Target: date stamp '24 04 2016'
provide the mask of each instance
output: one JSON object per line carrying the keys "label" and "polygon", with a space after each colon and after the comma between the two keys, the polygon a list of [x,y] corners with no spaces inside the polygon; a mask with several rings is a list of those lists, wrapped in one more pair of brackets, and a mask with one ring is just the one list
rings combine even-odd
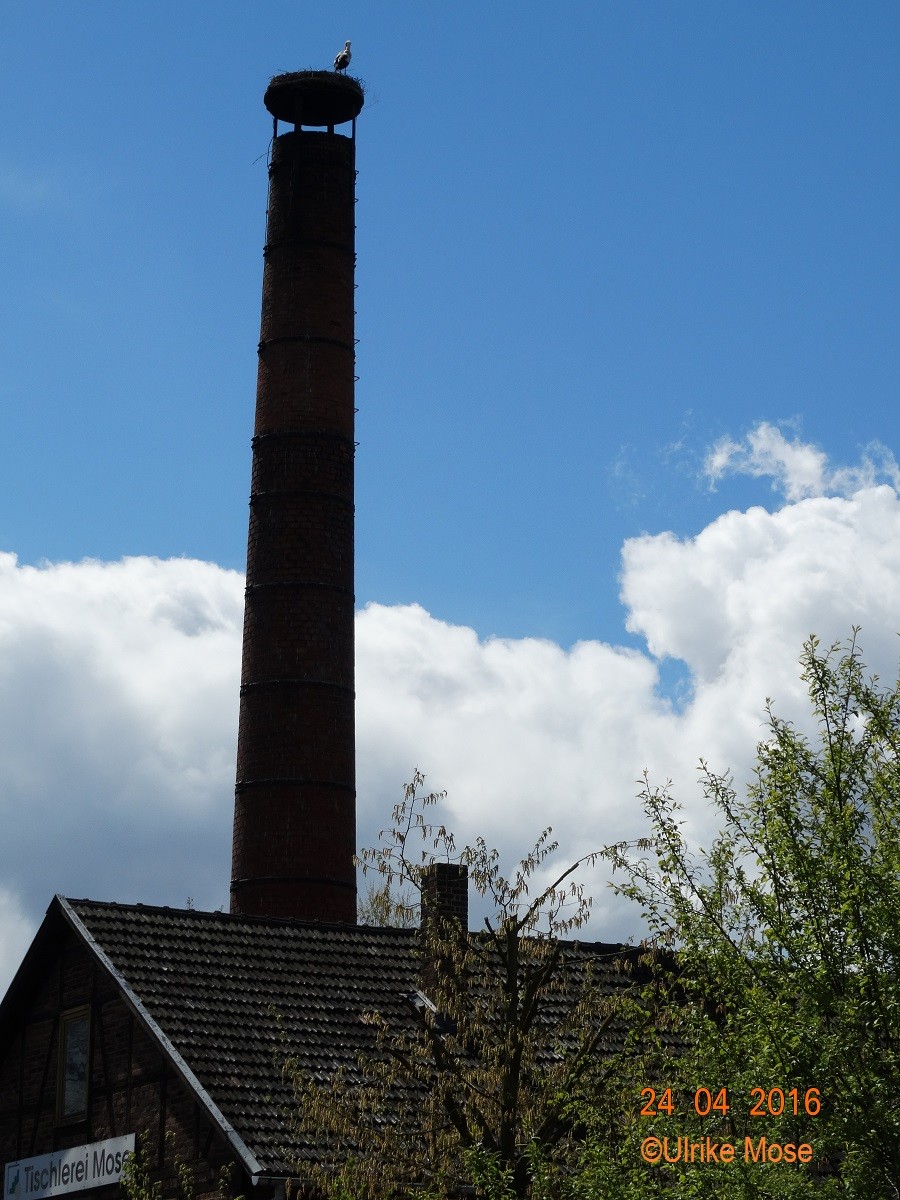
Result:
{"label": "date stamp '24 04 2016'", "polygon": [[[686,1137],[648,1136],[641,1141],[641,1157],[650,1164],[671,1163],[730,1163],[741,1157],[747,1163],[810,1163],[813,1157],[813,1146],[807,1142],[796,1143],[771,1141],[765,1136],[757,1138],[745,1137],[743,1144],[715,1139],[708,1136],[695,1139]],[[776,1088],[750,1088],[748,1115],[752,1117],[817,1116],[821,1110],[821,1096],[818,1088],[795,1089]],[[694,1090],[693,1113],[702,1117],[718,1114],[724,1117],[732,1107],[726,1088],[712,1089],[701,1087]],[[642,1106],[639,1113],[643,1117],[668,1117],[677,1113],[671,1087],[661,1091],[648,1087],[641,1091]]]}

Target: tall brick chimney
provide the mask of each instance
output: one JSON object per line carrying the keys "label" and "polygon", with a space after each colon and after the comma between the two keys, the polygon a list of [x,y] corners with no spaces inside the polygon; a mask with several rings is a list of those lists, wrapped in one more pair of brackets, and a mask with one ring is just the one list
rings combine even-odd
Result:
{"label": "tall brick chimney", "polygon": [[[274,119],[264,271],[251,489],[230,911],[236,913],[355,923],[354,542],[354,338],[355,128],[364,97],[358,81],[336,73],[311,71],[280,75],[271,80],[263,101]],[[294,127],[278,136],[279,120]]]}

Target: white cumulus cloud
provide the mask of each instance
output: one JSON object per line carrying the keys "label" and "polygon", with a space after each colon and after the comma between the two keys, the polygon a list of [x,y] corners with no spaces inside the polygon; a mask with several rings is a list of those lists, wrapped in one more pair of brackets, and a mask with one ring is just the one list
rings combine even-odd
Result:
{"label": "white cumulus cloud", "polygon": [[[448,820],[464,842],[482,834],[512,864],[546,825],[553,825],[564,859],[645,832],[636,783],[645,767],[659,783],[671,777],[692,837],[707,845],[713,830],[695,778],[699,758],[748,779],[769,695],[782,715],[803,723],[808,718],[796,661],[805,637],[815,631],[827,644],[860,625],[867,665],[888,680],[896,675],[900,602],[900,500],[894,487],[873,482],[835,495],[820,494],[829,480],[865,478],[865,462],[840,474],[813,449],[794,444],[791,458],[774,456],[770,474],[809,481],[804,492],[772,513],[760,507],[724,513],[692,538],[665,533],[631,538],[623,548],[620,587],[629,629],[644,649],[586,640],[566,649],[544,639],[479,638],[473,629],[443,622],[420,607],[370,604],[357,615],[357,747],[360,844],[372,844],[416,765],[427,772],[429,787],[448,789]],[[115,900],[212,907],[227,904],[244,579],[209,562],[144,559],[21,566],[12,554],[0,554],[0,826],[5,861],[0,893],[0,991],[54,892]],[[614,899],[598,873],[593,936],[613,940],[638,933],[634,912]],[[659,680],[673,659],[686,685],[675,703]]]}
{"label": "white cumulus cloud", "polygon": [[132,901],[163,895],[182,905],[190,894],[210,898],[222,892],[214,862],[228,862],[228,834],[221,817],[222,798],[233,778],[243,592],[242,576],[202,561],[129,558],[117,563],[84,562],[21,567],[10,553],[0,555],[0,824],[7,849],[3,880],[32,913],[45,909],[51,891]]}
{"label": "white cumulus cloud", "polygon": [[18,968],[31,940],[35,926],[33,918],[26,913],[18,896],[5,888],[0,887],[0,998]]}
{"label": "white cumulus cloud", "polygon": [[896,488],[900,482],[900,469],[892,452],[880,443],[874,442],[865,448],[859,464],[849,467],[831,467],[825,454],[821,449],[797,439],[789,440],[778,427],[768,422],[760,422],[740,441],[725,437],[716,442],[707,455],[704,464],[704,474],[712,488],[728,473],[771,478],[773,489],[782,493],[788,501],[830,494],[851,495],[862,488],[886,482]]}

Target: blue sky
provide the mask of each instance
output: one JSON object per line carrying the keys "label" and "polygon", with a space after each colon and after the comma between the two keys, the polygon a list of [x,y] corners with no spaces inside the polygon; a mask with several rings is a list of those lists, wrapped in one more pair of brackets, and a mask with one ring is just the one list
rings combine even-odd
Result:
{"label": "blue sky", "polygon": [[852,457],[873,438],[897,446],[898,308],[898,8],[892,4],[506,4],[478,5],[23,3],[11,0],[2,13],[4,131],[0,151],[3,367],[0,442],[0,544],[27,562],[143,554],[197,556],[242,569],[269,128],[260,93],[274,71],[327,64],[348,35],[370,99],[359,127],[359,313],[358,600],[422,603],[435,614],[490,634],[550,636],[564,643],[613,634],[621,622],[616,579],[622,539],[640,531],[694,533],[726,504],[768,499],[766,483],[709,490],[700,468],[709,444],[764,420],[785,423],[832,454]]}
{"label": "blue sky", "polygon": [[[180,611],[173,627],[211,630],[207,657],[192,663],[217,715],[195,744],[171,722],[128,762],[179,760],[171,807],[188,777],[201,814],[224,829],[202,879],[214,879],[229,836],[240,588],[244,557],[270,119],[261,96],[272,73],[327,65],[348,36],[368,100],[358,125],[358,311],[357,602],[361,616],[360,778],[385,806],[421,754],[439,765],[435,785],[472,793],[455,814],[465,826],[504,773],[504,735],[489,721],[465,724],[497,679],[496,713],[543,686],[562,662],[570,680],[591,675],[590,701],[575,687],[572,714],[614,691],[615,670],[573,658],[576,642],[646,675],[629,730],[593,728],[590,754],[566,744],[575,722],[536,701],[525,727],[561,737],[544,758],[580,762],[576,791],[614,761],[628,787],[648,761],[667,773],[665,746],[717,747],[733,761],[752,752],[758,716],[718,744],[717,697],[702,721],[703,688],[725,681],[756,712],[810,629],[843,637],[857,618],[892,672],[897,427],[900,11],[895,3],[421,3],[65,3],[4,0],[0,18],[0,550],[9,556],[0,703],[19,729],[3,819],[16,844],[29,845],[22,804],[53,825],[67,777],[119,814],[121,839],[151,786],[85,754],[83,730],[39,746],[50,713],[92,712],[95,731],[125,704],[108,681],[129,661],[128,696],[164,705],[181,682],[154,672],[164,654],[148,613]],[[25,929],[55,889],[128,900],[121,880],[104,875],[95,845],[73,875],[62,852],[27,882],[10,875],[8,928]],[[667,702],[690,706],[697,737],[654,741],[650,732]],[[86,558],[106,565],[111,599],[99,601]],[[184,900],[181,877],[133,898]],[[439,744],[428,739],[451,710],[460,720]],[[606,813],[607,799],[587,797],[581,809]],[[201,904],[217,900],[209,881],[197,887]],[[407,663],[401,700],[391,671]],[[576,804],[567,845],[580,845]],[[471,769],[455,776],[451,745]],[[67,776],[44,766],[78,759]],[[520,663],[509,677],[492,654]],[[619,750],[637,740],[634,763]]]}

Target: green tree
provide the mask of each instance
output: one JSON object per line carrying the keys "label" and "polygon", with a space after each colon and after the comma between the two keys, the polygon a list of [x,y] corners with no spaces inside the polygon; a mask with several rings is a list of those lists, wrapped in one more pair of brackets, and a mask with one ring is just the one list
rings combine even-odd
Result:
{"label": "green tree", "polygon": [[408,928],[416,925],[417,903],[412,893],[408,889],[398,896],[393,890],[388,880],[369,885],[364,896],[359,899],[357,907],[357,921],[358,925],[391,926],[399,928]]}
{"label": "green tree", "polygon": [[[303,1139],[328,1137],[333,1152],[319,1165],[302,1164],[305,1177],[325,1197],[450,1196],[464,1187],[492,1200],[561,1199],[579,1152],[572,1100],[598,1096],[633,1043],[638,1022],[623,1016],[629,985],[608,968],[615,953],[603,957],[567,939],[588,917],[591,902],[576,874],[598,857],[592,854],[556,872],[549,870],[556,846],[547,829],[509,878],[501,874],[498,853],[481,840],[458,851],[448,829],[428,819],[441,794],[422,795],[423,777],[417,771],[379,848],[365,853],[362,866],[381,879],[380,898],[400,894],[396,913],[405,923],[411,916],[410,890],[417,895],[434,860],[464,864],[473,888],[493,912],[480,932],[470,933],[455,919],[432,914],[421,925],[419,941],[423,970],[421,1017],[398,1029],[377,1012],[365,1016],[374,1031],[373,1046],[352,1071],[323,1083],[310,1076],[296,1058],[285,1065],[298,1103],[293,1119]],[[534,885],[539,872],[550,883]]]}
{"label": "green tree", "polygon": [[[546,832],[508,880],[499,873],[497,854],[481,841],[457,854],[451,834],[426,820],[426,811],[441,797],[419,795],[420,775],[407,791],[385,844],[365,857],[388,888],[419,887],[434,855],[467,864],[475,888],[496,910],[482,932],[471,935],[449,921],[427,922],[421,936],[424,957],[440,964],[422,1023],[401,1033],[370,1013],[376,1047],[352,1075],[321,1085],[290,1063],[302,1129],[327,1133],[348,1152],[342,1171],[323,1168],[313,1181],[330,1197],[447,1196],[465,1184],[489,1200],[689,1200],[801,1200],[826,1197],[894,1200],[900,1193],[900,691],[867,676],[854,636],[848,646],[824,650],[811,638],[800,659],[818,732],[809,738],[771,711],[752,786],[740,794],[731,777],[701,766],[702,784],[721,828],[708,850],[689,850],[670,789],[646,784],[643,796],[651,827],[648,838],[603,852],[623,878],[617,889],[639,903],[652,934],[642,960],[650,975],[612,997],[604,992],[597,963],[566,938],[587,919],[589,905],[570,866],[532,900],[528,889],[555,849]],[[736,1146],[735,1161],[642,1161],[641,1147],[646,1137]],[[763,1138],[772,1146],[812,1147],[812,1162],[758,1161]],[[408,921],[414,907],[407,896],[398,909]]]}
{"label": "green tree", "polygon": [[[120,1188],[125,1200],[163,1200],[164,1195],[177,1194],[177,1200],[195,1200],[197,1189],[194,1167],[177,1153],[173,1156],[171,1168],[167,1171],[165,1163],[154,1168],[150,1165],[153,1157],[149,1130],[145,1129],[136,1138],[135,1150],[125,1156],[120,1183]],[[232,1187],[233,1166],[228,1162],[220,1167],[215,1195],[217,1200],[244,1200],[243,1196],[235,1197]],[[175,1138],[173,1130],[167,1130],[165,1137],[166,1146],[171,1148]]]}
{"label": "green tree", "polygon": [[[730,1108],[707,1119],[660,1116],[637,1126],[633,1135],[714,1131],[721,1136],[809,1143],[814,1149],[813,1167],[737,1163],[732,1169],[640,1168],[647,1196],[661,1179],[669,1196],[849,1196],[875,1200],[900,1196],[900,695],[900,685],[885,687],[865,672],[855,634],[848,645],[823,650],[814,638],[806,644],[801,661],[818,732],[812,740],[769,710],[767,738],[759,745],[755,780],[742,796],[731,778],[701,766],[704,791],[718,813],[721,830],[707,852],[690,853],[682,833],[677,806],[666,789],[646,785],[643,797],[653,830],[640,855],[624,843],[612,852],[613,865],[626,876],[618,890],[638,902],[657,942],[676,951],[678,970],[660,989],[664,1013],[677,1024],[683,1047],[667,1067],[681,1113],[690,1108],[696,1087],[727,1088]],[[584,1178],[601,1179],[611,1157],[596,1143]]]}

